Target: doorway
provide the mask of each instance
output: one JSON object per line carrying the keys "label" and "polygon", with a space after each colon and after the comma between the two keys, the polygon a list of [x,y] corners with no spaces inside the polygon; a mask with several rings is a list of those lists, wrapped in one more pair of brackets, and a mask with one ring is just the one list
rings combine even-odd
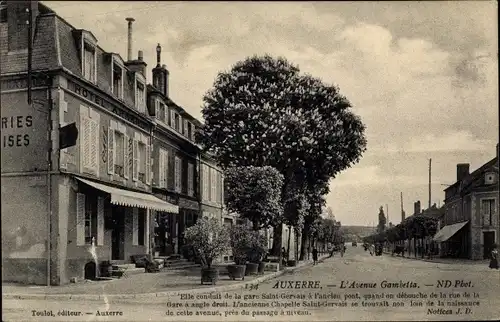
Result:
{"label": "doorway", "polygon": [[112,229],[112,241],[111,250],[112,260],[124,260],[124,230],[125,224],[124,220],[125,216],[125,211],[123,207],[117,206],[112,206],[112,220],[113,224]]}
{"label": "doorway", "polygon": [[492,249],[495,242],[495,232],[493,231],[489,231],[487,232],[483,232],[483,243],[484,247],[483,248],[484,252],[483,257],[485,259],[489,259],[491,254]]}

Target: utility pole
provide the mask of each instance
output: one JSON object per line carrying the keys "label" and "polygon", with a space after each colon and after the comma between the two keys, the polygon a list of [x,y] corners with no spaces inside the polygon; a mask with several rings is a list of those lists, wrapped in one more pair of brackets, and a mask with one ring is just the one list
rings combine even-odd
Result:
{"label": "utility pole", "polygon": [[428,190],[429,188],[428,194],[429,192],[428,209],[432,208],[431,207],[431,173],[432,159],[429,159],[429,185]]}
{"label": "utility pole", "polygon": [[388,208],[388,204],[386,204],[386,216],[387,226],[389,223],[389,219]]}
{"label": "utility pole", "polygon": [[403,192],[400,193],[401,210],[401,222],[404,221],[405,217],[404,219],[404,214],[403,199]]}
{"label": "utility pole", "polygon": [[28,13],[28,21],[27,19],[26,23],[28,26],[28,47],[27,78],[28,76],[27,83],[27,101],[30,106],[32,103],[32,48],[32,44],[33,36],[32,38],[33,28],[32,24],[33,20],[32,12],[31,8],[31,3],[27,5],[30,6],[30,7],[26,8],[26,12]]}

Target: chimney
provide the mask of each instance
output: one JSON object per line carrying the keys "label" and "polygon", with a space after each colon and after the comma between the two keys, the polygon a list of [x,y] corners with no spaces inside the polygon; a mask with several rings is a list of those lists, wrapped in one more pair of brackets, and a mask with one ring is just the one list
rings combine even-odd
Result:
{"label": "chimney", "polygon": [[470,164],[466,163],[460,163],[462,164],[457,164],[457,181],[461,181],[468,175],[469,175]]}
{"label": "chimney", "polygon": [[152,70],[153,78],[153,86],[162,93],[166,96],[168,96],[168,81],[169,73],[167,69],[165,64],[161,65],[161,46],[159,43],[156,48],[157,58],[157,63],[156,67]]}
{"label": "chimney", "polygon": [[414,214],[420,214],[421,210],[421,205],[420,200],[416,202],[414,202]]}
{"label": "chimney", "polygon": [[[35,34],[36,27],[35,25],[38,14],[38,1],[6,1],[7,19],[8,51],[14,51],[26,49],[28,48],[28,21],[32,27],[32,35]],[[29,18],[30,9],[31,11],[31,22]]]}
{"label": "chimney", "polygon": [[143,60],[143,51],[138,51],[138,60],[142,62]]}
{"label": "chimney", "polygon": [[127,51],[127,60],[130,61],[132,60],[132,23],[136,20],[133,18],[129,17],[125,19],[128,23],[128,38]]}

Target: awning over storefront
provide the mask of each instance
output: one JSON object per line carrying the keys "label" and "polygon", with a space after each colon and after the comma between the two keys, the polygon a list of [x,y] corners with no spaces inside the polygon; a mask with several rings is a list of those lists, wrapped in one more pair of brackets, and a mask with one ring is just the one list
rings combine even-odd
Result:
{"label": "awning over storefront", "polygon": [[437,232],[433,239],[434,241],[439,242],[444,242],[446,241],[454,235],[469,222],[467,221],[463,222],[450,225],[444,226],[441,230]]}
{"label": "awning over storefront", "polygon": [[80,178],[75,178],[78,180],[94,188],[107,193],[111,195],[111,203],[117,205],[132,207],[145,208],[155,210],[168,212],[177,214],[179,211],[178,206],[169,203],[149,194],[130,191],[109,186]]}

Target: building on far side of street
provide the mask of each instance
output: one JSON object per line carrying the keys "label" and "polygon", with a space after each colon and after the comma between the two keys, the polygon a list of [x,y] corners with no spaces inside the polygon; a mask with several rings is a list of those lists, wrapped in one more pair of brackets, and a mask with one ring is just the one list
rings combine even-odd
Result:
{"label": "building on far side of street", "polygon": [[496,157],[486,163],[471,173],[469,164],[457,164],[457,181],[445,189],[445,214],[441,222],[441,229],[436,235],[434,239],[441,243],[441,256],[448,257],[466,258],[476,260],[489,258],[493,243],[498,243],[500,233],[498,203],[499,205],[499,180],[498,161],[499,147],[497,143],[496,150]]}

